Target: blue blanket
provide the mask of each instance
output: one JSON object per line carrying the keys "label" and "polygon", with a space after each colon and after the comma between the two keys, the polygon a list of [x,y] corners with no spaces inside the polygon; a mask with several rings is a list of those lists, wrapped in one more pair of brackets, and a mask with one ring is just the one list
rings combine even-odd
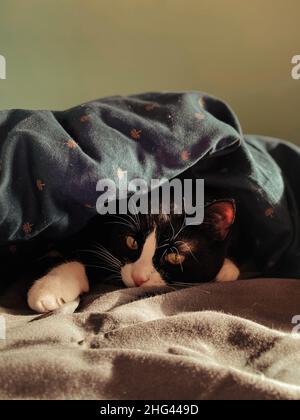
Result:
{"label": "blue blanket", "polygon": [[300,275],[300,253],[299,226],[300,192],[298,185],[300,173],[300,150],[291,144],[274,139],[243,135],[238,119],[230,108],[222,101],[199,92],[175,93],[150,93],[125,97],[116,96],[86,103],[66,111],[54,112],[48,111],[0,110],[0,251],[1,265],[14,264],[21,257],[28,261],[38,254],[54,240],[67,237],[84,228],[90,219],[96,215],[96,201],[99,195],[95,188],[99,179],[109,178],[118,184],[120,174],[127,170],[129,180],[139,177],[144,179],[150,184],[151,179],[182,177],[191,176],[204,179],[208,196],[214,198],[228,197],[236,199],[238,220],[242,235],[241,248],[253,258],[262,275],[296,277]]}

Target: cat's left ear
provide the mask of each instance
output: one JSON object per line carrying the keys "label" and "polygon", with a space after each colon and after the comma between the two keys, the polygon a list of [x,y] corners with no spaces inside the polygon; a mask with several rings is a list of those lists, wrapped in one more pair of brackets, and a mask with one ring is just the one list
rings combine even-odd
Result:
{"label": "cat's left ear", "polygon": [[236,206],[234,200],[226,200],[222,201],[217,201],[212,203],[205,207],[205,222],[211,230],[212,229],[217,239],[222,241],[226,239],[229,233],[231,227],[234,223],[236,215]]}

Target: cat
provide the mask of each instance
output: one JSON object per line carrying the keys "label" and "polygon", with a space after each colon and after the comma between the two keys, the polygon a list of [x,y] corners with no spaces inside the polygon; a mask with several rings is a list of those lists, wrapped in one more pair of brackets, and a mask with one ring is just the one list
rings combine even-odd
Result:
{"label": "cat", "polygon": [[222,200],[211,203],[205,207],[204,222],[200,225],[186,225],[186,215],[169,214],[149,215],[136,214],[103,216],[96,216],[81,234],[59,245],[53,253],[47,256],[51,267],[40,269],[44,272],[28,291],[28,305],[35,311],[42,313],[54,310],[66,303],[74,300],[90,290],[90,283],[95,278],[108,278],[122,282],[127,287],[156,287],[168,285],[184,286],[214,281],[219,282],[235,281],[239,279],[240,271],[237,265],[228,257],[236,214],[235,200]]}

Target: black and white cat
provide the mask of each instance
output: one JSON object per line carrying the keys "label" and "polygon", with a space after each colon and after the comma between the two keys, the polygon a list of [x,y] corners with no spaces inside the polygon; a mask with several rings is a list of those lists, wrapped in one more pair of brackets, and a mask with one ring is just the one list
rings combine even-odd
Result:
{"label": "black and white cat", "polygon": [[200,225],[186,225],[184,215],[169,214],[151,215],[122,215],[95,217],[83,232],[57,248],[58,253],[49,256],[55,261],[35,283],[28,292],[28,304],[34,310],[41,313],[57,309],[65,303],[75,300],[81,294],[89,291],[90,281],[95,277],[108,277],[122,281],[126,287],[145,287],[169,285],[183,286],[212,281],[223,282],[238,280],[240,273],[239,269],[229,256],[229,249],[231,241],[231,232],[235,221],[236,211],[234,200],[223,200],[214,202],[206,207],[204,222]]}

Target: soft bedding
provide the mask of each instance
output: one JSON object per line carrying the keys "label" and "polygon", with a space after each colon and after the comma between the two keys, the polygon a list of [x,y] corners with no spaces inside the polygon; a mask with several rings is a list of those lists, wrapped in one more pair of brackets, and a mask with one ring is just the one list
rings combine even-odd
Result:
{"label": "soft bedding", "polygon": [[1,299],[0,311],[5,317],[7,325],[7,339],[0,341],[0,399],[7,399],[253,399],[300,399],[300,336],[291,333],[295,326],[291,321],[299,312],[300,282],[296,280],[278,279],[258,279],[227,284],[208,284],[186,289],[118,289],[111,286],[101,286],[83,299],[75,314],[76,303],[68,304],[57,312],[44,316],[36,316],[20,306],[21,293],[16,287]]}
{"label": "soft bedding", "polygon": [[[53,240],[68,236],[82,229],[96,213],[96,202],[101,193],[96,190],[97,181],[109,178],[118,187],[121,176],[127,171],[128,181],[141,177],[150,186],[152,179],[173,178],[178,176],[205,179],[205,197],[207,201],[223,198],[234,198],[237,206],[237,222],[241,225],[243,241],[242,252],[252,256],[258,272],[265,276],[300,277],[300,228],[300,198],[298,182],[300,174],[300,155],[299,148],[283,141],[256,136],[247,136],[243,134],[237,118],[233,112],[224,102],[205,94],[197,92],[160,92],[129,96],[105,98],[87,103],[65,111],[11,110],[0,110],[0,263],[0,278],[9,275],[14,268],[29,264],[42,255]],[[11,268],[6,271],[9,262]]]}

